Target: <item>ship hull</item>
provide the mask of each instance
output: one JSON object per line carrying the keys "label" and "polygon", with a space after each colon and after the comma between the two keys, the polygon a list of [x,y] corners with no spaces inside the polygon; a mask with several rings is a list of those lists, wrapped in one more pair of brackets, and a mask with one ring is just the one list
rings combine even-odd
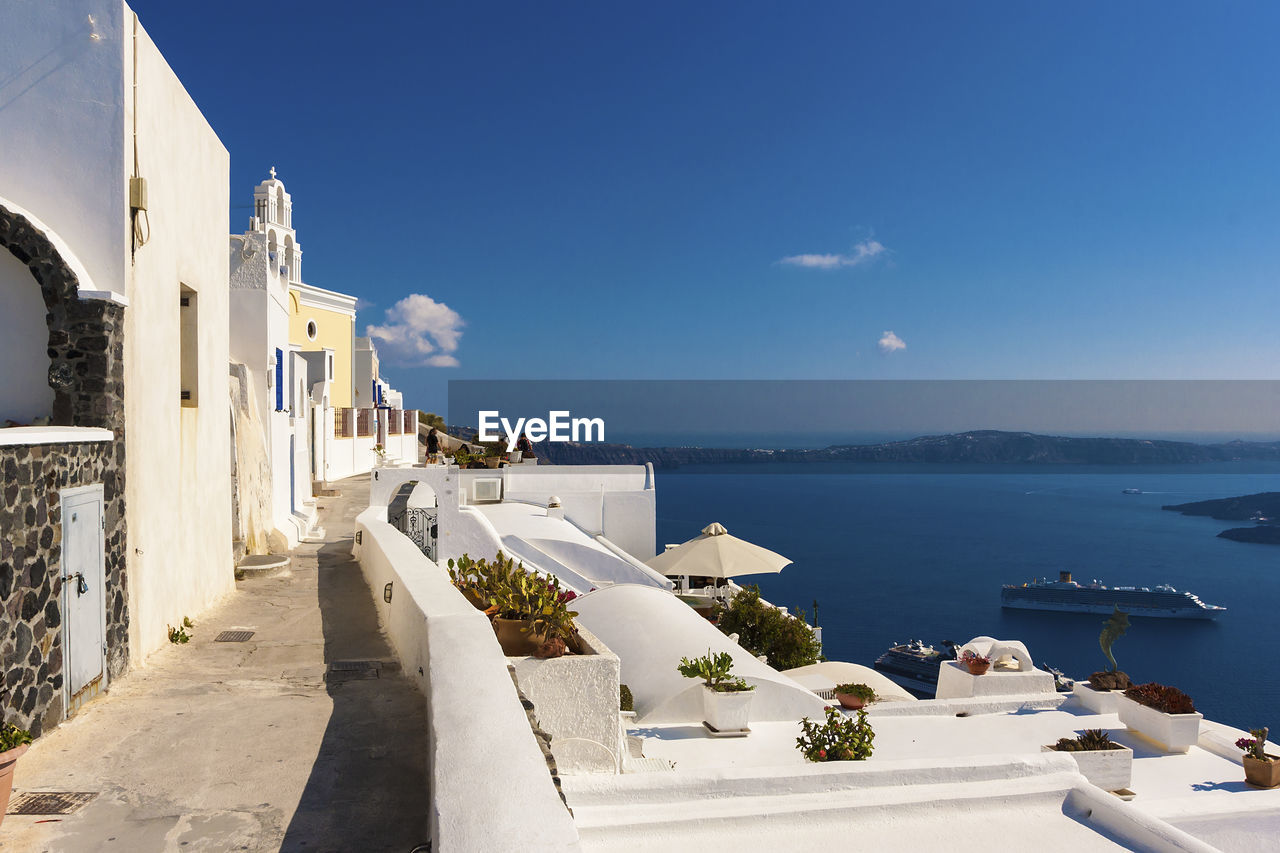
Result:
{"label": "ship hull", "polygon": [[1006,598],[1001,602],[1004,608],[1110,615],[1117,607],[1128,615],[1156,618],[1214,620],[1223,611],[1197,608],[1164,608],[1144,606],[1138,606],[1119,600],[1112,602],[1041,602]]}

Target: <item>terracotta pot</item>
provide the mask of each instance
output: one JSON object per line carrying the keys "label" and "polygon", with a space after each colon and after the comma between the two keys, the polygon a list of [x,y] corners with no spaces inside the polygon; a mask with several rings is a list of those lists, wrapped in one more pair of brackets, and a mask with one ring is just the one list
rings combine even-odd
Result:
{"label": "terracotta pot", "polygon": [[1247,783],[1253,786],[1261,788],[1275,788],[1280,786],[1280,758],[1268,754],[1269,762],[1247,755],[1243,756],[1243,764]]}
{"label": "terracotta pot", "polygon": [[487,456],[484,461],[486,468],[493,469],[498,469],[502,461],[501,457],[493,456]]}
{"label": "terracotta pot", "polygon": [[990,661],[970,661],[965,663],[971,675],[978,676],[987,672],[990,666]]}
{"label": "terracotta pot", "polygon": [[835,695],[838,702],[843,708],[851,710],[861,710],[865,705],[865,700],[856,695],[837,692]]}
{"label": "terracotta pot", "polygon": [[488,606],[487,601],[479,590],[471,587],[461,587],[460,590],[466,599],[474,606],[478,609],[484,611]]}
{"label": "terracotta pot", "polygon": [[521,630],[529,624],[527,620],[513,619],[494,617],[493,622],[496,635],[505,655],[512,657],[530,656],[547,639],[545,635],[537,635],[532,632],[525,632]]}
{"label": "terracotta pot", "polygon": [[2,823],[11,794],[14,770],[18,759],[28,750],[29,745],[25,744],[9,750],[0,754],[0,823]]}

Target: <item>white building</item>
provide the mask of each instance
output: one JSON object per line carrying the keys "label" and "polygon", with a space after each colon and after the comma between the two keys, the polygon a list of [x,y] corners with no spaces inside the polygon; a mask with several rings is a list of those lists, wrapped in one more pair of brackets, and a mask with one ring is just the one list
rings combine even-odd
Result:
{"label": "white building", "polygon": [[[229,155],[133,13],[121,0],[45,0],[6,4],[0,36],[0,241],[8,250],[0,263],[0,344],[6,368],[1,419],[38,426],[0,435],[5,458],[26,467],[36,493],[16,497],[32,508],[3,532],[14,540],[39,527],[36,548],[21,551],[23,582],[4,590],[0,635],[17,643],[5,669],[18,665],[17,652],[38,649],[47,665],[7,701],[23,722],[53,722],[167,641],[166,627],[198,613],[234,586],[230,521],[226,233]],[[80,626],[67,646],[67,623]]]}
{"label": "white building", "polygon": [[[310,532],[315,520],[312,486],[315,449],[323,460],[326,447],[325,424],[330,424],[328,436],[332,435],[328,388],[333,368],[333,349],[321,350],[309,358],[299,345],[291,342],[291,288],[300,285],[301,249],[292,225],[292,201],[272,167],[271,176],[254,188],[254,211],[248,231],[230,237],[230,360],[246,366],[249,387],[270,465],[269,519],[261,519],[271,532],[271,548],[277,551],[289,550]],[[241,508],[257,504],[249,483],[238,479]],[[251,415],[245,425],[252,430],[255,417]]]}

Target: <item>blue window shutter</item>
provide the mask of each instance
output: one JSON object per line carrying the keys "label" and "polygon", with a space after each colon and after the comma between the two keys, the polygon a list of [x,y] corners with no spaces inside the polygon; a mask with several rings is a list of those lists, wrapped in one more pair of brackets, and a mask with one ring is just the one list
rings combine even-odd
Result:
{"label": "blue window shutter", "polygon": [[276,361],[275,368],[276,400],[276,411],[283,411],[284,407],[284,391],[283,387],[284,375],[283,354],[282,350],[277,348],[275,351],[275,357]]}

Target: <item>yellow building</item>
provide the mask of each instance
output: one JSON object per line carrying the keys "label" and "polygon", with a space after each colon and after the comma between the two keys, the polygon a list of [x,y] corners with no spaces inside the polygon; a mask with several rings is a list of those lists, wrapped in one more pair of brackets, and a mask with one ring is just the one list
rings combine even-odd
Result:
{"label": "yellow building", "polygon": [[354,354],[356,305],[356,297],[294,281],[289,284],[290,308],[289,343],[303,352],[332,350],[332,377],[330,405],[335,408],[348,408],[353,406],[352,391],[352,369]]}

